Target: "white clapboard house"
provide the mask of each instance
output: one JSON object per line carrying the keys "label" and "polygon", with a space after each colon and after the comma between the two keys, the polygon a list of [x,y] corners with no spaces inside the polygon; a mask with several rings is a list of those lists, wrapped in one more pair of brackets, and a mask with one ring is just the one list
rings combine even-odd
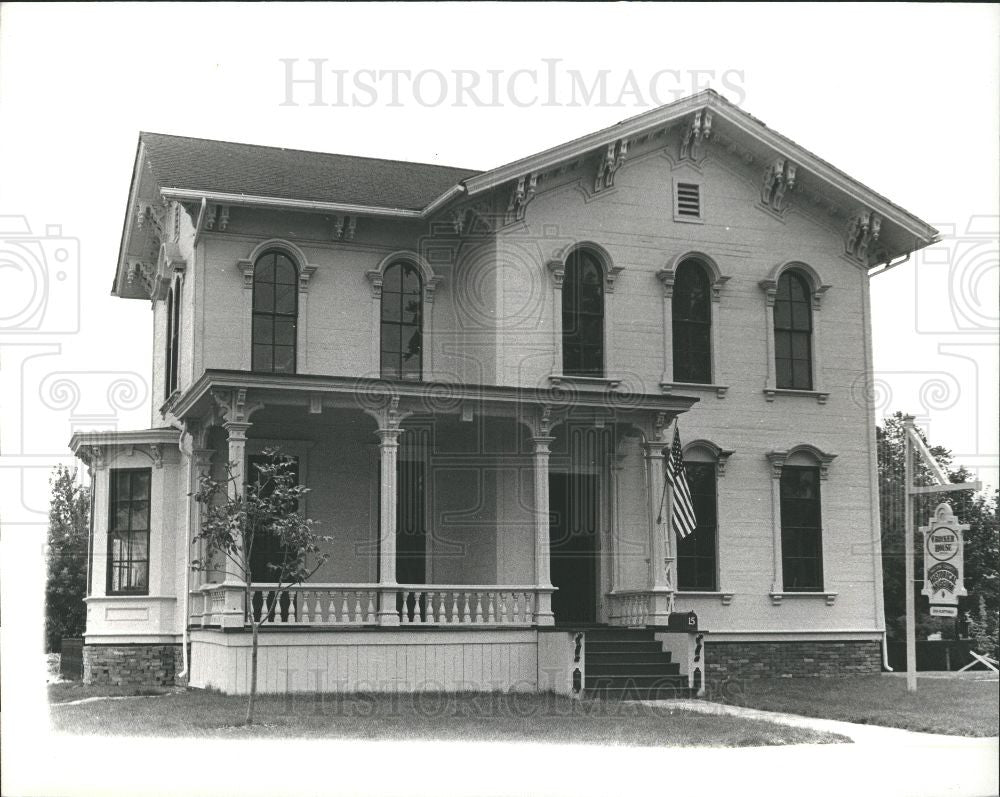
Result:
{"label": "white clapboard house", "polygon": [[[153,410],[148,430],[75,433],[70,447],[91,469],[94,495],[85,650],[85,677],[94,682],[175,681],[237,693],[248,689],[249,645],[243,590],[225,571],[192,572],[199,513],[190,496],[200,474],[234,462],[243,478],[271,445],[295,457],[299,482],[311,488],[302,508],[333,539],[330,559],[311,581],[290,588],[260,640],[262,690],[584,690],[599,685],[699,684],[723,675],[878,672],[884,632],[872,377],[869,275],[935,241],[935,229],[709,90],[487,171],[141,133],[112,293],[151,305]],[[663,518],[664,458],[678,420],[698,528],[681,540]],[[266,570],[255,599],[268,591]]]}

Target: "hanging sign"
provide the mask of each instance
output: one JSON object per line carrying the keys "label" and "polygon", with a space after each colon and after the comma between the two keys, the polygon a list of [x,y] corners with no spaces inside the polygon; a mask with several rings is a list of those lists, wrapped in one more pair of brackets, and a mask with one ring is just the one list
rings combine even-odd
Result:
{"label": "hanging sign", "polygon": [[963,532],[969,529],[969,525],[959,523],[948,503],[940,503],[936,509],[929,525],[919,528],[924,536],[924,585],[921,593],[929,597],[932,616],[956,616],[959,597],[968,595],[963,583],[964,569],[964,545]]}

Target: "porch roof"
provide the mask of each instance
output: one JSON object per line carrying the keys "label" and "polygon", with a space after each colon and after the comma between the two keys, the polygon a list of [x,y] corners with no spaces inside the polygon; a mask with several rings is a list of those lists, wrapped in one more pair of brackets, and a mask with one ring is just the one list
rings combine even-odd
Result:
{"label": "porch roof", "polygon": [[690,409],[699,399],[693,396],[635,393],[624,390],[614,380],[561,379],[550,387],[522,387],[441,382],[411,382],[378,378],[304,374],[270,374],[228,369],[207,369],[185,393],[172,397],[160,410],[178,421],[205,415],[214,405],[218,391],[246,391],[242,401],[248,404],[270,399],[275,404],[308,406],[319,412],[324,407],[351,407],[370,412],[386,409],[392,399],[398,399],[407,411],[443,414],[462,412],[463,407],[500,410],[503,415],[515,414],[519,408],[535,410],[546,407],[561,411],[584,409],[606,417],[639,413],[664,413],[672,417]]}

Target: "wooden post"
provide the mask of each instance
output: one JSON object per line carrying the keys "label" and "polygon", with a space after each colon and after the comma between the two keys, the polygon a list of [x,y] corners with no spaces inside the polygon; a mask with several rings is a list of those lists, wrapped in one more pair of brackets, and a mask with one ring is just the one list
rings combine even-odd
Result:
{"label": "wooden post", "polygon": [[915,629],[914,567],[913,512],[911,491],[912,483],[912,449],[911,436],[915,418],[911,415],[905,415],[903,419],[905,441],[904,446],[904,498],[905,502],[904,513],[905,592],[906,632],[906,656],[907,660],[906,679],[907,691],[912,693],[917,691]]}
{"label": "wooden post", "polygon": [[397,589],[396,568],[397,468],[400,428],[394,424],[386,428],[380,428],[376,431],[380,439],[380,531],[379,542],[380,570],[379,574],[380,598],[378,613],[378,624],[382,626],[394,626],[399,624],[399,618],[396,611],[396,595]]}
{"label": "wooden post", "polygon": [[535,616],[535,624],[542,626],[550,626],[554,624],[554,617],[551,607],[550,538],[549,459],[550,447],[555,438],[548,435],[539,435],[531,438],[533,445],[534,491],[535,559],[535,583],[538,590],[536,597]]}

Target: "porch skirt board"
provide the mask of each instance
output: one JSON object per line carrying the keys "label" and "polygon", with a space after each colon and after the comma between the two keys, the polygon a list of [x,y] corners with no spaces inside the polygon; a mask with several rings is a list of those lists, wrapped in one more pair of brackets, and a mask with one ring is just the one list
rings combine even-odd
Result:
{"label": "porch skirt board", "polygon": [[[539,645],[539,632],[532,629],[516,630],[470,631],[416,633],[406,630],[304,634],[261,634],[258,650],[258,691],[264,695],[294,692],[357,693],[410,692],[568,692],[572,686],[573,650],[572,633],[541,633],[546,639]],[[216,689],[227,694],[245,694],[249,691],[251,668],[251,639],[249,634],[205,631],[192,634],[190,686]]]}

